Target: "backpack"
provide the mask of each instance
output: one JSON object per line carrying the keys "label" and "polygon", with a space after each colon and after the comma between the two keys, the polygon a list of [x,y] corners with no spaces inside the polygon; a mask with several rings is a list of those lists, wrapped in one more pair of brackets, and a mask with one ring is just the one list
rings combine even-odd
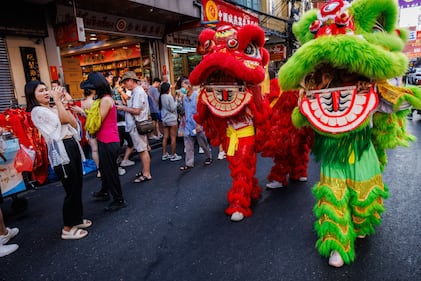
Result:
{"label": "backpack", "polygon": [[101,126],[100,102],[101,100],[99,99],[95,99],[97,100],[94,100],[90,108],[85,110],[87,114],[87,116],[85,126],[86,131],[91,135],[93,135],[97,132],[98,132]]}

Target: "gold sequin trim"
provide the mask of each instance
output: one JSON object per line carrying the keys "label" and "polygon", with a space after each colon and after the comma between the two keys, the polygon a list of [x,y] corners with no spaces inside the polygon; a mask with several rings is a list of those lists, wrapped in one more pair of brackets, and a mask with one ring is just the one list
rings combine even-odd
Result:
{"label": "gold sequin trim", "polygon": [[341,225],[334,221],[330,218],[325,215],[323,217],[319,219],[319,224],[321,225],[326,222],[332,223],[333,224],[337,226],[341,231],[344,236],[346,236],[348,233],[349,227],[348,223],[347,225]]}
{"label": "gold sequin trim", "polygon": [[408,89],[403,88],[392,85],[385,80],[381,81],[378,81],[376,84],[378,89],[378,93],[380,94],[382,98],[389,102],[393,104],[396,104],[401,97],[408,94],[412,95],[412,92]]}
{"label": "gold sequin trim", "polygon": [[350,245],[350,241],[348,241],[347,245],[343,245],[335,236],[331,235],[325,235],[324,237],[323,235],[322,241],[325,242],[329,240],[333,241],[344,249],[345,252],[349,252],[351,248]]}
{"label": "gold sequin trim", "polygon": [[349,179],[343,179],[333,178],[326,176],[322,174],[320,177],[320,181],[319,186],[327,186],[334,194],[337,200],[341,200],[346,193],[347,186],[348,187],[355,191],[358,195],[358,201],[365,201],[374,188],[379,188],[384,191],[384,186],[381,174],[377,175],[370,179],[365,181],[356,181]]}

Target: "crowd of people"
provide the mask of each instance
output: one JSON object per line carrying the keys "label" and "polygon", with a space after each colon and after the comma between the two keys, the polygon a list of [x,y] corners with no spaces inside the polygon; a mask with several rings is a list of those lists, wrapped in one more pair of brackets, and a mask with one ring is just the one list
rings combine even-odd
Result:
{"label": "crowd of people", "polygon": [[[177,153],[177,137],[184,137],[185,164],[178,168],[182,171],[194,168],[194,148],[197,141],[200,153],[205,154],[205,165],[210,165],[212,161],[211,148],[203,129],[194,119],[198,94],[186,77],[180,77],[174,85],[169,84],[167,77],[153,79],[151,84],[132,71],[128,71],[121,76],[115,76],[110,72],[103,73],[91,72],[85,80],[81,82],[80,87],[85,94],[79,106],[75,105],[67,89],[61,86],[59,81],[55,80],[50,83],[50,89],[44,81],[30,81],[25,85],[26,109],[30,114],[34,125],[39,131],[47,145],[49,163],[64,189],[65,194],[63,202],[61,239],[80,239],[89,235],[87,230],[94,222],[84,217],[82,200],[83,178],[83,162],[87,158],[92,158],[97,168],[97,176],[101,181],[100,189],[92,193],[93,199],[104,201],[113,200],[105,207],[105,211],[114,211],[128,206],[124,197],[119,176],[126,174],[125,167],[137,165],[131,158],[134,152],[139,153],[140,166],[133,182],[138,183],[152,180],[149,140],[162,140],[162,161],[168,160],[172,162],[180,161],[184,158]],[[5,245],[20,231],[16,228],[5,227],[0,209],[0,257],[10,254],[19,249],[17,244]],[[78,115],[89,118],[95,100],[99,100],[99,125],[95,133],[86,131],[78,120]],[[154,130],[149,134],[139,134],[136,127],[136,121],[153,120]],[[87,138],[89,149],[89,154],[81,147],[81,135]],[[224,152],[220,149],[217,159],[223,159]]]}

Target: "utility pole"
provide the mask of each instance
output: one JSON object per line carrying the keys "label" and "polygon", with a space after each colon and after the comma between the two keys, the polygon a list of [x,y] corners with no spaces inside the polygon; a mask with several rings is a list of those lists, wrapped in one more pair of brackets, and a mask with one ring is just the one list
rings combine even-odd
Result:
{"label": "utility pole", "polygon": [[287,59],[291,56],[292,56],[295,46],[294,42],[296,41],[294,35],[292,31],[292,26],[295,21],[296,21],[296,17],[299,15],[299,11],[296,11],[295,6],[296,0],[288,0],[289,4],[289,20],[287,24],[287,38],[286,42],[287,48]]}

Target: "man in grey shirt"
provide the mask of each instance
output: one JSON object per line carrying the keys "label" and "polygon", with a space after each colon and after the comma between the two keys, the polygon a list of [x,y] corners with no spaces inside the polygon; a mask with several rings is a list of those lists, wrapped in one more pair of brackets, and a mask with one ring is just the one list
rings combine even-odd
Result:
{"label": "man in grey shirt", "polygon": [[160,97],[159,89],[161,82],[162,81],[158,78],[154,78],[151,86],[148,91],[150,110],[151,117],[154,123],[155,127],[154,131],[151,133],[150,138],[151,139],[159,140],[162,137],[162,133],[160,131],[160,120],[161,120],[160,116],[159,103],[159,95]]}

